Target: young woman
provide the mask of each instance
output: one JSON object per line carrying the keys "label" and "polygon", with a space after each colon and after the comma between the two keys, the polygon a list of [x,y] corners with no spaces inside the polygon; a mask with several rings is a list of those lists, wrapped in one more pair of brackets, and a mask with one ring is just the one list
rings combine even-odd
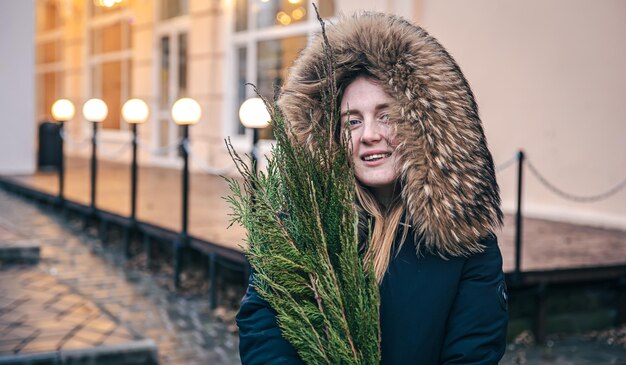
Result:
{"label": "young woman", "polygon": [[[336,61],[335,77],[341,96],[342,124],[350,131],[354,168],[357,181],[357,204],[362,216],[362,237],[372,237],[364,255],[371,261],[380,284],[381,364],[497,364],[504,352],[507,321],[507,297],[500,253],[494,233],[501,223],[500,200],[491,156],[488,150],[473,95],[458,66],[442,46],[422,29],[400,18],[380,13],[363,13],[340,21],[326,30]],[[243,364],[302,364],[301,360],[291,345],[282,338],[273,311],[250,285],[237,317],[240,334],[240,353]],[[279,105],[302,143],[310,143],[311,122],[322,121],[321,88],[324,84],[315,68],[323,62],[322,41],[319,37],[299,55],[279,98]]]}

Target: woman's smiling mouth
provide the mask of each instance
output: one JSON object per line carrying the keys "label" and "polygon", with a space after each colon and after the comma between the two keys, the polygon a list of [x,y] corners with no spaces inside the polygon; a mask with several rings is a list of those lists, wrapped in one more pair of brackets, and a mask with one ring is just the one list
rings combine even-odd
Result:
{"label": "woman's smiling mouth", "polygon": [[376,153],[363,155],[361,158],[364,161],[368,162],[372,161],[376,161],[391,156],[391,152],[387,152],[383,153]]}

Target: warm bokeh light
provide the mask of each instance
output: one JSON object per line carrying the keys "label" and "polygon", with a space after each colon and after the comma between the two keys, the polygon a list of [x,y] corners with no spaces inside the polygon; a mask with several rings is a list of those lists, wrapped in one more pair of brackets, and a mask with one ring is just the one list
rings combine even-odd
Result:
{"label": "warm bokeh light", "polygon": [[105,102],[100,99],[94,98],[87,101],[83,106],[82,112],[85,120],[92,122],[101,122],[105,120],[108,114],[108,108]]}
{"label": "warm bokeh light", "polygon": [[276,18],[280,24],[285,25],[285,26],[290,24],[291,22],[291,17],[283,11],[281,11],[277,14]]}
{"label": "warm bokeh light", "polygon": [[171,110],[171,114],[176,124],[182,125],[195,124],[198,122],[201,116],[201,108],[197,101],[193,99],[189,98],[181,98],[174,103]]}
{"label": "warm bokeh light", "polygon": [[298,20],[302,19],[305,16],[306,12],[306,11],[304,7],[298,7],[292,11],[291,16],[294,18],[292,19]]}
{"label": "warm bokeh light", "polygon": [[288,2],[292,4],[296,4],[300,3],[301,0],[287,0],[290,1]]}
{"label": "warm bokeh light", "polygon": [[137,98],[133,98],[125,102],[122,108],[122,116],[127,123],[134,124],[144,123],[148,118],[149,113],[149,109],[146,103],[142,100]]}
{"label": "warm bokeh light", "polygon": [[110,8],[114,6],[123,2],[123,0],[94,0],[94,5],[102,7]]}
{"label": "warm bokeh light", "polygon": [[248,99],[241,104],[239,111],[239,118],[243,125],[247,128],[263,128],[267,127],[269,123],[271,118],[265,104],[262,99],[257,97],[253,97]]}
{"label": "warm bokeh light", "polygon": [[57,121],[63,122],[71,120],[75,114],[75,108],[72,102],[66,99],[58,99],[52,106],[51,111],[53,118]]}

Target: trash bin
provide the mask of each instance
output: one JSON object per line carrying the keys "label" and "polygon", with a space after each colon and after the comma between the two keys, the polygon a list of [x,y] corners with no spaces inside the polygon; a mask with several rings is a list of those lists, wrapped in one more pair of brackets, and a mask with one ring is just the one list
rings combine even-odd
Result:
{"label": "trash bin", "polygon": [[39,125],[38,134],[38,169],[43,170],[58,170],[61,162],[61,146],[60,125],[49,121],[45,121]]}

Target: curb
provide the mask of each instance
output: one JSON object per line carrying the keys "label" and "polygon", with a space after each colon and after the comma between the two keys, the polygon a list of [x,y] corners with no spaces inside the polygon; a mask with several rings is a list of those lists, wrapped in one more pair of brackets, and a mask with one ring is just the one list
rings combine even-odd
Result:
{"label": "curb", "polygon": [[23,242],[13,242],[9,243],[5,242],[0,242],[0,263],[21,264],[37,264],[40,258],[40,245],[29,241],[25,241]]}
{"label": "curb", "polygon": [[0,365],[41,365],[45,364],[56,365],[73,365],[78,364],[101,365],[111,364],[122,365],[154,365],[158,364],[158,354],[157,347],[153,340],[149,339],[144,339],[111,346],[98,346],[85,349],[69,350],[65,350],[53,352],[37,353],[0,356]]}

